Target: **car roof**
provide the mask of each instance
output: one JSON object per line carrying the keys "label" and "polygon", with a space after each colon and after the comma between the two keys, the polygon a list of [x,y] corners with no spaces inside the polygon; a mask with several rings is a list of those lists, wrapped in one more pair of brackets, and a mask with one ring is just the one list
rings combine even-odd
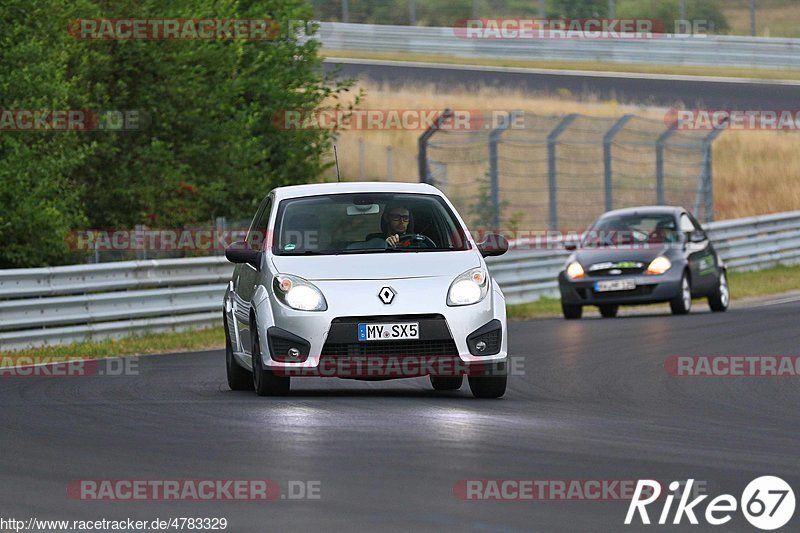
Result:
{"label": "car roof", "polygon": [[291,198],[330,194],[357,193],[402,193],[433,194],[444,196],[440,190],[428,184],[420,183],[394,182],[342,182],[340,183],[323,183],[277,187],[273,191],[276,201]]}
{"label": "car roof", "polygon": [[635,214],[644,215],[660,215],[669,214],[677,216],[684,212],[684,208],[677,206],[653,205],[655,206],[643,206],[623,208],[609,211],[601,215],[598,218],[609,216],[624,215],[631,215]]}

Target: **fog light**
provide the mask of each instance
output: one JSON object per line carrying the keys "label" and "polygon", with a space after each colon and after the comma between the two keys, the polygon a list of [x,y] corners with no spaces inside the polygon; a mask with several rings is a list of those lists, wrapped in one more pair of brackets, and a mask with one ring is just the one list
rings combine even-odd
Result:
{"label": "fog light", "polygon": [[293,347],[289,349],[287,353],[290,358],[296,358],[300,356],[300,352],[299,349]]}
{"label": "fog light", "polygon": [[477,342],[475,346],[477,351],[482,352],[487,348],[487,345],[485,341],[481,340]]}

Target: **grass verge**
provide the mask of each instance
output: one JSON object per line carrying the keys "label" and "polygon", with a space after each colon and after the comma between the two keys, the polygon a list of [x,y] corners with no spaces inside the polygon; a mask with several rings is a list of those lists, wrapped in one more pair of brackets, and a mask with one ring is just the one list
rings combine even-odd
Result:
{"label": "grass verge", "polygon": [[[789,267],[785,266],[779,266],[761,271],[747,272],[731,272],[728,276],[732,300],[780,294],[800,288],[800,266]],[[561,316],[560,300],[555,298],[543,298],[534,302],[523,304],[508,305],[507,313],[509,320],[522,320],[553,317]],[[654,307],[667,305],[665,304],[654,304]]]}
{"label": "grass verge", "polygon": [[48,362],[76,358],[88,359],[189,351],[220,348],[224,348],[224,332],[222,326],[213,328],[180,332],[156,333],[132,336],[120,339],[109,339],[97,342],[87,342],[65,345],[43,347],[10,352],[0,350],[0,366],[13,366],[15,360]]}
{"label": "grass verge", "polygon": [[[51,361],[78,357],[86,359],[214,349],[222,349],[224,345],[224,331],[221,327],[200,330],[140,335],[124,338],[23,350],[14,352],[0,351],[0,366],[12,366],[17,359]],[[800,266],[794,267],[781,266],[758,272],[733,272],[729,274],[729,281],[732,297],[738,299],[783,293],[800,287]],[[508,318],[512,320],[523,320],[541,318],[557,317],[561,315],[560,301],[554,298],[544,298],[535,302],[508,306]]]}
{"label": "grass verge", "polygon": [[509,67],[605,72],[621,72],[628,73],[718,77],[775,80],[800,80],[800,70],[753,69],[693,66],[683,66],[605,63],[584,61],[549,61],[476,58],[468,58],[436,54],[413,54],[384,52],[328,50],[321,50],[319,55],[324,58],[332,57],[417,62],[427,62],[475,66]]}

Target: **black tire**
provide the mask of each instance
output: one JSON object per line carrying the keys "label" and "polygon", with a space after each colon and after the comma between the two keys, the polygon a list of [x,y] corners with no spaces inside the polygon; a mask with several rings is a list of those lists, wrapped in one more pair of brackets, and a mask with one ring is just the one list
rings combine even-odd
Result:
{"label": "black tire", "polygon": [[670,301],[670,307],[673,315],[684,315],[690,313],[692,301],[691,298],[691,282],[688,273],[684,272],[681,281],[681,287],[678,294],[674,299]]}
{"label": "black tire", "polygon": [[237,363],[234,358],[228,326],[227,317],[223,316],[223,324],[225,329],[226,361],[226,370],[228,385],[231,390],[238,391],[253,390],[254,387],[252,374]]}
{"label": "black tire", "polygon": [[498,398],[504,395],[507,384],[507,375],[499,376],[469,376],[468,381],[469,387],[474,397],[479,398]]}
{"label": "black tire", "polygon": [[601,316],[605,318],[614,318],[617,316],[619,307],[618,305],[600,305],[599,309]]}
{"label": "black tire", "polygon": [[570,305],[562,303],[562,312],[565,319],[580,319],[582,316],[582,306],[578,305]]}
{"label": "black tire", "polygon": [[254,329],[252,346],[253,352],[253,385],[256,392],[259,396],[279,396],[288,395],[290,388],[290,377],[284,377],[278,376],[268,369],[264,369],[262,365],[260,343],[257,334]]}
{"label": "black tire", "polygon": [[431,384],[434,390],[441,391],[451,391],[460,389],[463,383],[463,375],[455,376],[435,376],[431,375],[430,378]]}
{"label": "black tire", "polygon": [[712,312],[723,312],[728,309],[730,297],[726,271],[721,271],[719,282],[713,293],[708,296],[708,303]]}

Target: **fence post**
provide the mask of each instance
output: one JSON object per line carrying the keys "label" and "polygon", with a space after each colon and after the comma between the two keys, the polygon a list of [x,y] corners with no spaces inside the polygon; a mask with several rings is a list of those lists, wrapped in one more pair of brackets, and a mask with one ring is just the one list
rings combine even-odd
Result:
{"label": "fence post", "polygon": [[342,22],[344,23],[348,23],[349,21],[349,7],[348,0],[342,0]]}
{"label": "fence post", "polygon": [[675,131],[674,127],[670,127],[659,136],[656,142],[656,205],[665,205],[664,180],[664,148],[665,144],[669,138]]}
{"label": "fence post", "polygon": [[555,128],[550,133],[547,138],[548,144],[548,182],[549,204],[549,229],[554,230],[558,228],[557,197],[557,180],[556,157],[556,146],[557,140],[560,135],[580,114],[573,113],[565,116]]}
{"label": "fence post", "polygon": [[[705,204],[705,212],[704,223],[713,222],[714,218],[713,201],[713,168],[712,145],[715,139],[724,131],[724,127],[715,127],[706,137],[703,141],[703,158],[701,182]],[[699,208],[699,198],[696,200],[695,215]]]}
{"label": "fence post", "polygon": [[453,111],[448,108],[443,111],[432,125],[428,127],[424,133],[418,138],[418,161],[419,179],[420,183],[424,183],[433,184],[430,175],[428,168],[427,153],[427,145],[430,138],[441,126],[445,121],[452,117]]}
{"label": "fence post", "polygon": [[611,150],[611,146],[614,138],[633,116],[629,114],[620,118],[606,133],[603,138],[604,160],[604,178],[605,200],[605,210],[609,211],[613,209],[613,191]]}
{"label": "fence post", "polygon": [[489,138],[489,164],[490,186],[490,199],[492,207],[492,229],[498,232],[500,224],[499,178],[498,167],[498,144],[502,135],[520,115],[522,111],[512,111],[501,124],[490,131]]}

